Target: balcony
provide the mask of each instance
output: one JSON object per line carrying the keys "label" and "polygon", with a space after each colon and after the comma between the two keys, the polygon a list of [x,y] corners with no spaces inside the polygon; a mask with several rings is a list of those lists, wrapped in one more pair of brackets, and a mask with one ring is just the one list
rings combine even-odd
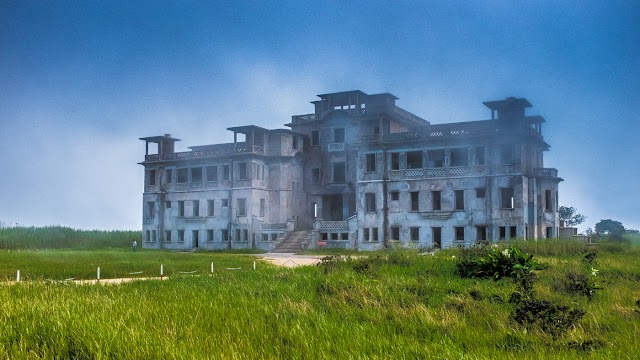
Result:
{"label": "balcony", "polygon": [[335,152],[344,151],[345,149],[345,143],[332,143],[328,144],[328,151],[331,152]]}

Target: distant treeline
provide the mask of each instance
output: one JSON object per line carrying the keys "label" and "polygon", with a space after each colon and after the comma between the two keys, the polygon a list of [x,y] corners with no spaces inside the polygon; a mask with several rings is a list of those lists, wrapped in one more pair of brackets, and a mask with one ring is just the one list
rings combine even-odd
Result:
{"label": "distant treeline", "polygon": [[112,231],[90,230],[80,230],[59,226],[50,226],[48,227],[4,227],[0,228],[0,249],[89,249],[112,248],[126,247],[130,246],[134,240],[141,242],[141,231]]}

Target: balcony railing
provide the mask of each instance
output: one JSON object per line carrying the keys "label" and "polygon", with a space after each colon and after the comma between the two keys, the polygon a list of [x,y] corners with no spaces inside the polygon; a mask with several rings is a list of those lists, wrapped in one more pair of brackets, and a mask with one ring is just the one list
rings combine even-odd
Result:
{"label": "balcony railing", "polygon": [[308,123],[316,120],[316,114],[305,114],[307,115],[302,115],[292,116],[292,122],[293,124],[297,124]]}
{"label": "balcony railing", "polygon": [[317,229],[320,230],[348,230],[348,221],[317,221]]}
{"label": "balcony railing", "polygon": [[506,128],[492,121],[479,121],[475,122],[448,124],[437,124],[426,127],[424,131],[418,131],[394,133],[382,134],[378,136],[365,135],[360,138],[360,142],[367,143],[383,141],[386,142],[400,142],[414,140],[424,140],[436,138],[496,135],[506,133],[523,133],[542,140],[541,134],[536,131],[526,124],[513,128]]}
{"label": "balcony railing", "polygon": [[534,169],[534,175],[538,177],[553,177],[553,178],[557,177],[557,169],[553,168],[537,168],[539,169]]}
{"label": "balcony railing", "polygon": [[[252,153],[261,155],[264,154],[264,148],[256,145],[247,145],[243,143],[234,144],[230,143],[228,144],[223,144],[212,146],[211,149],[205,150],[195,150],[184,152],[179,152],[167,155],[164,160],[177,160],[190,159],[205,158],[231,155],[237,153]],[[159,161],[159,154],[145,155],[145,161]]]}
{"label": "balcony railing", "polygon": [[345,149],[345,143],[331,143],[329,144],[328,145],[328,150],[329,152],[344,151]]}
{"label": "balcony railing", "polygon": [[263,223],[261,226],[262,230],[287,230],[287,223]]}
{"label": "balcony railing", "polygon": [[391,170],[389,172],[391,180],[396,180],[408,178],[417,178],[450,177],[472,175],[480,175],[486,172],[486,166],[469,166],[465,167],[458,167],[436,168],[407,169]]}

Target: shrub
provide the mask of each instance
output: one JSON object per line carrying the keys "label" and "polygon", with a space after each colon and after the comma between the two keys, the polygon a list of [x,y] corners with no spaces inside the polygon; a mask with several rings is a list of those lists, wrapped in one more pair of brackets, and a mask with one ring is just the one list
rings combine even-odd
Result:
{"label": "shrub", "polygon": [[569,272],[564,282],[564,289],[570,294],[578,295],[582,295],[586,296],[590,300],[592,300],[597,290],[601,290],[601,288],[593,279],[594,275],[592,276],[587,276],[583,274],[573,272]]}
{"label": "shrub", "polygon": [[511,315],[512,319],[521,325],[529,329],[537,328],[550,335],[555,339],[572,327],[584,316],[585,311],[578,308],[572,308],[545,300],[540,300],[532,297],[530,298],[521,298],[516,300],[516,305]]}
{"label": "shrub", "polygon": [[483,255],[477,256],[470,255],[465,251],[456,264],[459,275],[463,277],[472,278],[490,278],[498,280],[504,277],[510,277],[515,279],[526,277],[532,270],[541,268],[540,264],[534,260],[532,255],[524,253],[514,246],[509,249],[500,250],[497,248],[492,248]]}

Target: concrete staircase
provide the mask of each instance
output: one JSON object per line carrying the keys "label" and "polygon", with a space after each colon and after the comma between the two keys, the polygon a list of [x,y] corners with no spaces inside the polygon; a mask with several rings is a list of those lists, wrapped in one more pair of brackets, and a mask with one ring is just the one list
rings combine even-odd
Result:
{"label": "concrete staircase", "polygon": [[273,250],[270,252],[279,253],[296,253],[301,252],[303,249],[304,251],[303,244],[304,243],[308,244],[310,239],[311,231],[294,231],[289,233],[285,239]]}

